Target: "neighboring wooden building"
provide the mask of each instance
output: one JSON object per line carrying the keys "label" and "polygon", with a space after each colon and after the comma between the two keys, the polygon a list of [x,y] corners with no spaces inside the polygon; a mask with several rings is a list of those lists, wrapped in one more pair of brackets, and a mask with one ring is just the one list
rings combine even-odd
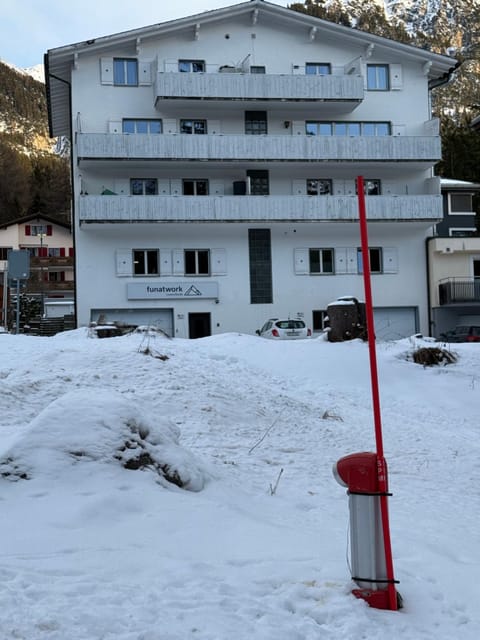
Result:
{"label": "neighboring wooden building", "polygon": [[[2,287],[0,298],[2,302],[1,318],[0,325],[5,326],[6,291],[8,264],[8,251],[21,249],[29,251],[30,256],[30,277],[22,288],[22,293],[28,294],[33,298],[37,298],[41,303],[50,298],[59,299],[74,299],[74,252],[70,225],[42,215],[32,215],[13,220],[0,228],[0,280]],[[16,294],[15,286],[10,292]]]}
{"label": "neighboring wooden building", "polygon": [[362,175],[365,179],[377,338],[397,338],[429,329],[425,240],[442,217],[441,181],[433,176],[433,166],[442,157],[438,121],[430,115],[430,91],[447,82],[456,64],[454,59],[296,12],[261,0],[253,1],[53,49],[45,55],[48,106],[51,136],[66,135],[73,141],[73,213],[76,247],[76,301],[79,326],[101,318],[132,323],[160,325],[169,335],[194,338],[229,331],[253,333],[270,317],[300,316],[318,331],[328,304],[343,295],[364,298],[355,178]]}

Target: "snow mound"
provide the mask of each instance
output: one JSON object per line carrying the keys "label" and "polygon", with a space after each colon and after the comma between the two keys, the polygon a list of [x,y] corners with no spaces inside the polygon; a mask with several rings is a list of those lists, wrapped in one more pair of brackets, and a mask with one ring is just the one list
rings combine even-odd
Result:
{"label": "snow mound", "polygon": [[69,392],[49,405],[31,422],[23,435],[0,459],[0,478],[15,481],[22,479],[31,480],[40,477],[60,477],[68,467],[80,465],[118,465],[127,470],[141,470],[153,473],[157,482],[165,487],[175,486],[192,491],[203,490],[207,473],[191,452],[179,445],[180,430],[170,420],[138,407],[138,400],[126,398],[118,392],[104,392],[93,389]]}

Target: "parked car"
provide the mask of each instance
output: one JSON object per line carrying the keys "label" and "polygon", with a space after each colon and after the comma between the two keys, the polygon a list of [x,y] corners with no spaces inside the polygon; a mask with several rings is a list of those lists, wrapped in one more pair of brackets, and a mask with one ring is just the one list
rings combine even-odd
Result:
{"label": "parked car", "polygon": [[440,335],[440,341],[453,342],[480,342],[480,325],[459,325],[453,330],[448,331]]}
{"label": "parked car", "polygon": [[261,329],[256,331],[256,334],[262,337],[272,339],[283,339],[287,340],[298,339],[304,339],[311,336],[311,330],[307,328],[304,321],[300,319],[288,319],[284,320],[276,318],[272,318],[265,322]]}

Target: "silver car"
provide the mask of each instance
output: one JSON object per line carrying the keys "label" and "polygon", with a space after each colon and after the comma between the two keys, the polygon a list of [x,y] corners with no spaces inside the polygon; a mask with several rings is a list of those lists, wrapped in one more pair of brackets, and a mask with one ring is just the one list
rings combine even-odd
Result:
{"label": "silver car", "polygon": [[256,331],[256,334],[262,337],[272,339],[282,339],[286,340],[305,339],[311,336],[311,330],[307,328],[304,321],[300,319],[290,319],[284,320],[276,318],[272,318],[265,322],[261,329]]}

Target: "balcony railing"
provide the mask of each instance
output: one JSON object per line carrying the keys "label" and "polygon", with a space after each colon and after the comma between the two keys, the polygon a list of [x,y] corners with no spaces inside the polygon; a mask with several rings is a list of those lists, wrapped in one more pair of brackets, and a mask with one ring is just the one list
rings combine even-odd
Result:
{"label": "balcony railing", "polygon": [[167,134],[153,135],[131,134],[79,133],[77,137],[77,159],[160,160],[187,161],[191,160],[268,162],[279,161],[331,161],[424,162],[431,164],[441,159],[441,142],[439,136],[388,136],[368,137],[285,135],[281,136],[259,135],[205,135]]}
{"label": "balcony railing", "polygon": [[[79,220],[83,223],[104,222],[255,222],[282,221],[291,222],[328,221],[352,221],[358,219],[358,202],[356,196],[206,196],[202,197],[188,196],[86,196],[80,196],[78,203]],[[442,200],[440,195],[424,195],[420,196],[371,196],[366,198],[368,219],[380,221],[423,221],[436,222],[442,218]]]}
{"label": "balcony railing", "polygon": [[28,293],[44,293],[46,294],[53,291],[57,292],[60,291],[74,291],[74,282],[72,281],[51,282],[49,281],[42,282],[36,279],[30,278],[26,283],[25,291]]}
{"label": "balcony railing", "polygon": [[449,278],[444,280],[439,283],[439,299],[440,305],[463,304],[480,303],[480,278]]}
{"label": "balcony railing", "polygon": [[35,256],[30,257],[30,268],[44,268],[45,270],[49,268],[62,268],[73,267],[74,262],[74,258],[70,256],[42,257]]}
{"label": "balcony railing", "polygon": [[212,100],[293,101],[350,101],[354,103],[353,107],[363,100],[364,96],[363,78],[356,75],[282,75],[239,73],[185,73],[159,72],[156,79],[155,94],[156,101],[166,99],[199,100]]}

